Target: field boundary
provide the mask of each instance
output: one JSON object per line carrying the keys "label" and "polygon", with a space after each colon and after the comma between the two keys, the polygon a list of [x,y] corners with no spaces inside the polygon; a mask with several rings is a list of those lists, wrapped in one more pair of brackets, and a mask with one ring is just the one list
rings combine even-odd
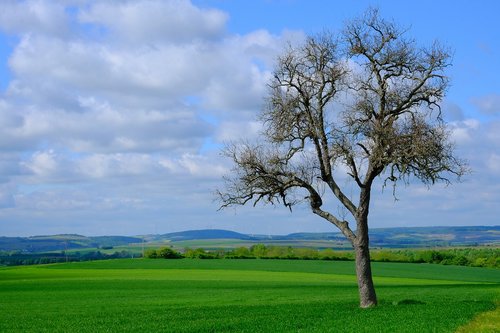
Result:
{"label": "field boundary", "polygon": [[500,332],[500,300],[496,300],[496,308],[493,310],[480,313],[474,317],[471,321],[464,325],[458,328],[455,333],[473,333]]}

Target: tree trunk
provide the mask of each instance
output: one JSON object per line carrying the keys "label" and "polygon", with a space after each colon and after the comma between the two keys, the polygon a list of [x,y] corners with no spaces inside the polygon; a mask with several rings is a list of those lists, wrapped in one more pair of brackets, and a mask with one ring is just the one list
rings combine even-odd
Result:
{"label": "tree trunk", "polygon": [[372,277],[369,249],[367,244],[365,245],[354,245],[355,249],[356,259],[355,257],[357,279],[360,298],[360,307],[365,308],[371,307],[377,305],[377,299]]}
{"label": "tree trunk", "polygon": [[376,174],[374,171],[360,194],[360,201],[356,217],[357,230],[356,231],[356,239],[353,245],[355,250],[356,272],[360,297],[360,307],[365,308],[372,307],[377,305],[377,299],[372,277],[371,265],[369,247],[369,238],[368,221],[369,207],[371,192],[371,182]]}

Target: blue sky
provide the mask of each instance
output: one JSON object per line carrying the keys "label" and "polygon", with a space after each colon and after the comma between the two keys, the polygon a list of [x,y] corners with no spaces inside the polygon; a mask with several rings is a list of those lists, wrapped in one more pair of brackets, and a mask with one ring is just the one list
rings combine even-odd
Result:
{"label": "blue sky", "polygon": [[[244,207],[218,211],[213,192],[222,185],[221,178],[232,166],[219,155],[219,148],[224,141],[258,137],[260,125],[256,120],[275,59],[288,41],[299,42],[306,35],[328,30],[335,32],[341,30],[345,21],[360,15],[370,6],[378,7],[382,15],[409,29],[408,34],[423,46],[438,40],[453,50],[453,65],[448,72],[452,82],[442,108],[460,156],[469,160],[473,173],[458,184],[428,188],[418,183],[399,188],[396,202],[390,190],[374,189],[370,221],[372,227],[448,225],[498,225],[500,213],[500,61],[500,27],[497,22],[500,6],[497,1],[362,1],[313,1],[285,0],[237,1],[219,0],[177,1],[140,1],[29,0],[25,1],[2,1],[0,11],[0,164],[0,236],[72,233],[88,235],[111,234],[132,235],[207,228],[220,228],[249,233],[282,234],[300,231],[335,231],[333,227],[310,213],[305,205],[291,213],[283,207]],[[348,193],[350,183],[344,185]]]}

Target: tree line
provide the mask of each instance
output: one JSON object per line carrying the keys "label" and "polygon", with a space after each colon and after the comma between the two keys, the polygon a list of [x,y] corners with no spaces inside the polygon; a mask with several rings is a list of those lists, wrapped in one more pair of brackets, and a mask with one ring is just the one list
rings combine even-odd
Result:
{"label": "tree line", "polygon": [[[222,249],[210,250],[199,248],[194,249],[186,248],[181,252],[169,247],[165,247],[158,249],[149,249],[145,251],[144,257],[152,259],[179,259],[183,258],[194,259],[279,259],[302,260],[327,260],[350,261],[356,260],[354,251],[342,250],[307,248],[296,248],[288,246],[269,246],[262,244],[257,244],[250,247],[241,247],[226,250]],[[426,263],[479,267],[500,268],[500,248],[496,247],[486,248],[418,249],[374,249],[371,253],[371,260],[378,262]],[[109,254],[98,251],[64,253],[64,251],[57,253],[36,253],[32,254],[15,252],[0,252],[0,265],[6,266],[46,264],[81,261],[115,259],[137,257],[142,255],[125,251],[119,251]]]}
{"label": "tree line", "polygon": [[[116,259],[125,258],[130,258],[134,256],[134,254],[128,251],[116,251],[113,253],[109,254],[98,251],[76,252],[66,253],[63,251],[59,252],[37,253],[6,252],[0,252],[0,266],[34,265],[41,264],[47,264],[68,262],[72,262],[96,260]],[[137,254],[135,254],[136,258]]]}
{"label": "tree line", "polygon": [[[312,260],[346,260],[350,261],[355,260],[355,255],[354,251],[337,251],[332,249],[298,248],[282,246],[267,246],[263,244],[257,244],[250,247],[239,247],[234,249],[226,250],[221,249],[215,250],[206,250],[202,248],[191,249],[191,248],[184,249],[183,253],[168,247],[157,249],[150,249],[145,252],[145,258],[155,258],[174,259],[179,258],[202,259],[279,259]],[[500,268],[500,248],[455,248],[453,249],[404,249],[398,250],[394,249],[388,250],[384,249],[376,250],[372,250],[371,257],[371,261],[382,262],[425,263],[480,267]]]}

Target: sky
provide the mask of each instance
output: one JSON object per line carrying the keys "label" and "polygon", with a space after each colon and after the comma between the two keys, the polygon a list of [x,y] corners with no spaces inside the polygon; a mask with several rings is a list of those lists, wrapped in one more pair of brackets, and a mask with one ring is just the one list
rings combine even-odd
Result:
{"label": "sky", "polygon": [[[381,15],[403,26],[419,45],[428,45],[437,40],[452,50],[454,63],[447,73],[451,79],[451,85],[443,102],[443,114],[450,128],[458,156],[468,160],[472,172],[458,184],[427,186],[417,183],[399,187],[396,201],[390,188],[374,187],[370,215],[370,227],[500,225],[500,52],[498,16],[500,5],[499,1],[411,1],[219,0],[176,1],[144,0],[129,1],[41,0],[12,1],[2,0],[0,4],[0,198],[0,236],[23,236],[70,233],[89,235],[132,235],[157,234],[194,229],[226,229],[252,234],[286,234],[294,232],[337,232],[333,226],[311,213],[306,205],[297,207],[291,212],[285,207],[260,205],[219,210],[214,192],[223,186],[222,177],[232,168],[219,152],[226,141],[258,138],[261,126],[257,119],[276,58],[287,43],[301,42],[305,36],[327,30],[338,33],[348,20],[358,17],[370,6],[379,8]],[[341,184],[349,194],[350,183]]]}

